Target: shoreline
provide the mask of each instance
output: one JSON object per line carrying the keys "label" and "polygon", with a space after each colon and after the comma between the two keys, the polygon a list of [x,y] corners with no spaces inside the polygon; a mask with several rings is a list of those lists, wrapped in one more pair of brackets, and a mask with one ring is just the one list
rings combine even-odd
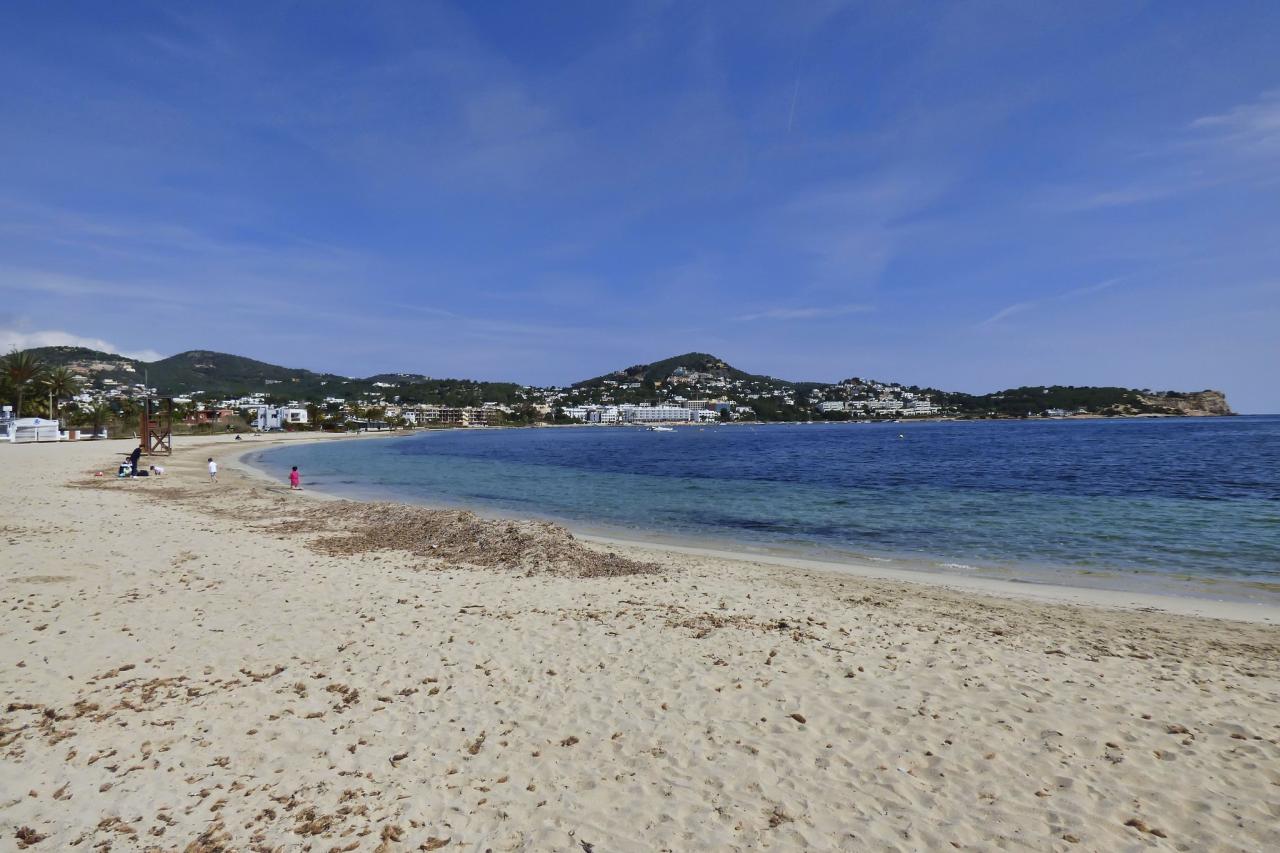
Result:
{"label": "shoreline", "polygon": [[[1274,811],[1280,748],[1280,627],[1215,618],[1018,597],[618,543],[580,541],[545,522],[478,521],[468,513],[326,501],[255,474],[235,456],[290,440],[179,440],[161,478],[94,477],[131,448],[128,440],[0,448],[0,491],[15,496],[0,523],[7,559],[0,564],[0,692],[0,846],[17,837],[32,850],[302,849],[389,853],[419,849],[521,850],[1084,849],[1272,849],[1280,845]],[[215,485],[204,470],[208,455],[223,463]]]}
{"label": "shoreline", "polygon": [[[1209,597],[1208,582],[1195,579],[1166,582],[1187,584],[1187,595],[1039,581],[956,575],[924,569],[877,565],[869,562],[827,560],[819,558],[762,553],[744,548],[725,547],[722,541],[702,542],[674,537],[677,541],[622,535],[583,523],[552,518],[549,522],[563,526],[584,541],[642,553],[660,553],[702,556],[747,565],[766,566],[822,574],[921,585],[961,592],[1018,600],[1124,610],[1154,610],[1178,615],[1233,620],[1263,624],[1280,624],[1280,602],[1244,601]],[[265,439],[274,444],[403,437],[418,434],[397,432],[326,436],[295,433]],[[465,509],[493,522],[527,519],[518,513],[505,514],[488,508],[437,503],[414,503],[390,499],[388,503],[442,510]],[[253,448],[243,448],[227,461],[258,480],[281,485],[267,473],[242,458]],[[301,496],[327,501],[356,500],[320,490],[303,488]]]}

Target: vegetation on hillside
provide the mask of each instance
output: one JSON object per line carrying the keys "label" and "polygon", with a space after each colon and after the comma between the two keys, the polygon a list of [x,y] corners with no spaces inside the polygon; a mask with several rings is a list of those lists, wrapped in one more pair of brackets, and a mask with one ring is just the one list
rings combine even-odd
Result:
{"label": "vegetation on hillside", "polygon": [[150,363],[80,347],[45,347],[26,351],[49,366],[64,367],[90,376],[97,384],[108,379],[122,385],[146,384],[161,396],[175,396],[199,393],[206,399],[238,397],[261,392],[270,400],[283,403],[292,400],[318,402],[328,397],[350,399],[366,394],[380,393],[388,397],[400,397],[403,402],[441,403],[452,406],[478,406],[483,402],[518,403],[521,386],[514,383],[431,378],[415,374],[383,374],[362,379],[284,367],[239,356],[203,350],[189,351]]}
{"label": "vegetation on hillside", "polygon": [[[532,423],[542,418],[534,406],[546,399],[554,399],[553,412],[584,403],[634,404],[651,403],[677,395],[697,399],[727,399],[742,407],[749,407],[755,419],[776,421],[847,420],[854,415],[840,411],[821,412],[816,404],[823,399],[869,400],[889,385],[855,378],[839,383],[794,382],[741,371],[712,354],[692,352],[577,382],[554,397],[514,383],[432,378],[416,373],[396,373],[357,378],[284,367],[239,356],[203,350],[188,351],[152,363],[78,347],[47,347],[9,354],[0,371],[0,393],[29,409],[33,392],[52,393],[55,405],[74,396],[78,382],[153,387],[160,396],[198,395],[205,401],[261,394],[271,403],[297,401],[319,406],[327,399],[339,399],[350,405],[379,398],[402,404],[440,404],[452,407],[476,407],[493,402],[511,409],[507,423]],[[1104,414],[1170,413],[1177,410],[1171,404],[1188,396],[1173,391],[1160,394],[1117,387],[1031,386],[978,395],[907,386],[891,386],[899,393],[933,400],[945,414],[967,417],[1036,417],[1050,410]]]}
{"label": "vegetation on hillside", "polygon": [[1159,412],[1161,408],[1145,403],[1139,391],[1118,387],[1031,386],[1010,389],[985,395],[972,395],[956,393],[934,392],[950,406],[955,406],[961,413],[1020,417],[1039,414],[1047,410],[1057,409],[1072,412],[1080,410],[1095,413],[1130,411],[1134,413]]}
{"label": "vegetation on hillside", "polygon": [[766,376],[750,374],[733,367],[714,355],[692,352],[651,363],[634,365],[615,372],[574,383],[573,388],[600,386],[610,381],[622,383],[638,381],[650,387],[667,380],[678,371],[708,374],[727,379],[766,383],[772,385],[792,384]]}
{"label": "vegetation on hillside", "polygon": [[15,414],[19,418],[25,415],[24,402],[39,389],[48,369],[44,361],[31,351],[18,351],[14,350],[4,358],[2,369],[6,382],[7,389],[12,396]]}

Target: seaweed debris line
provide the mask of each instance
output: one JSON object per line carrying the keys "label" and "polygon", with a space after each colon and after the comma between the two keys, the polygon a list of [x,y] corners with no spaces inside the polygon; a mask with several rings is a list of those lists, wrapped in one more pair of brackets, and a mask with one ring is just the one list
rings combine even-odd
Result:
{"label": "seaweed debris line", "polygon": [[584,578],[660,573],[658,564],[630,559],[613,553],[593,550],[580,542],[563,526],[547,522],[487,520],[470,511],[432,509],[380,502],[343,502],[309,508],[308,514],[346,531],[313,541],[312,548],[334,557],[381,550],[400,550],[431,558],[486,568],[516,569],[528,573]]}

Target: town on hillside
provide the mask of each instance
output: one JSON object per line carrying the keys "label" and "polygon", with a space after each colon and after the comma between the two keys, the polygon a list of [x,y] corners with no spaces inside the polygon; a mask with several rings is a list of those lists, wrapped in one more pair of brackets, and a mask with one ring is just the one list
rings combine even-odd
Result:
{"label": "town on hillside", "polygon": [[149,363],[79,348],[50,347],[6,355],[0,375],[5,406],[0,429],[12,434],[11,424],[21,417],[36,417],[96,435],[109,428],[130,429],[146,400],[172,400],[175,427],[186,432],[418,428],[556,424],[635,425],[777,421],[866,421],[931,418],[1010,417],[1065,418],[1075,416],[1155,414],[1231,414],[1218,392],[1178,393],[1056,386],[1014,389],[980,397],[854,377],[836,383],[794,382],[744,372],[711,355],[695,353],[631,367],[570,385],[542,387],[505,383],[437,379],[417,374],[387,374],[361,379],[290,369],[225,354],[196,351]]}

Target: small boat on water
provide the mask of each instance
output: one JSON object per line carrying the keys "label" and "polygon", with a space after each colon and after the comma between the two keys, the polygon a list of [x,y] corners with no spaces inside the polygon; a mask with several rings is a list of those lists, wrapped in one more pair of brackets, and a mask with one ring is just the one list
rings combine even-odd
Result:
{"label": "small boat on water", "polygon": [[647,428],[647,431],[658,432],[673,432],[675,431],[673,427],[665,426],[651,426]]}

